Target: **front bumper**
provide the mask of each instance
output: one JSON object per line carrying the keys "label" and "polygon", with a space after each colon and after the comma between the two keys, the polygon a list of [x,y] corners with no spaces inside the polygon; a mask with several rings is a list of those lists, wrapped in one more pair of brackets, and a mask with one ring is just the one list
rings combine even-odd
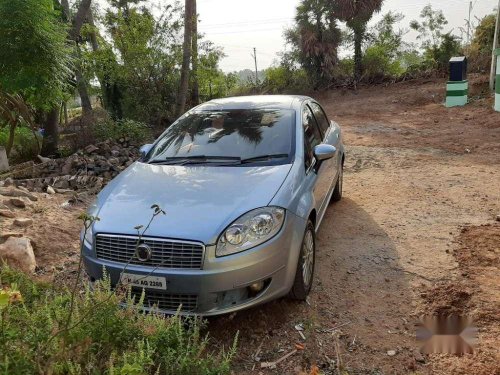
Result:
{"label": "front bumper", "polygon": [[[284,225],[280,232],[273,238],[267,242],[255,248],[236,254],[219,258],[215,257],[215,245],[206,245],[203,268],[198,270],[154,268],[135,265],[127,265],[125,272],[139,275],[165,277],[167,281],[167,291],[160,293],[166,296],[174,296],[180,300],[185,296],[189,296],[191,303],[195,298],[195,303],[190,311],[181,313],[188,315],[196,315],[207,316],[223,314],[251,307],[286,295],[292,287],[306,223],[303,219],[287,212]],[[124,264],[95,258],[95,251],[83,242],[83,257],[85,268],[91,280],[101,280],[105,271],[110,278],[112,286],[117,284],[124,269]],[[249,293],[248,286],[261,281],[265,283],[264,289],[256,294]],[[172,314],[178,312],[174,309],[161,309],[163,313]],[[160,291],[152,291],[157,295]],[[145,290],[146,296],[149,290]]]}

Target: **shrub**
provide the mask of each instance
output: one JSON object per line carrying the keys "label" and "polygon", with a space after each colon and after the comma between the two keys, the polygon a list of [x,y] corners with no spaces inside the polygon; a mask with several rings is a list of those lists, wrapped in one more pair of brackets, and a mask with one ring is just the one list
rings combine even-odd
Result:
{"label": "shrub", "polygon": [[[201,323],[195,319],[182,319],[178,316],[166,318],[153,313],[145,314],[131,300],[127,307],[119,307],[126,294],[111,291],[109,280],[98,282],[93,289],[87,288],[80,294],[76,293],[71,309],[72,295],[67,289],[57,290],[54,286],[35,282],[26,276],[3,265],[0,269],[0,295],[4,296],[11,290],[19,290],[16,301],[6,306],[0,303],[0,373],[5,374],[121,374],[125,375],[146,374],[229,374],[231,360],[235,353],[235,344],[227,353],[221,352],[215,355],[207,351],[208,338],[200,335]],[[68,315],[70,309],[74,314]]]}
{"label": "shrub", "polygon": [[395,59],[391,59],[383,45],[375,45],[366,49],[365,53],[363,57],[364,76],[363,78],[369,82],[380,81],[386,78],[396,78],[405,72],[404,71],[399,60]]}
{"label": "shrub", "polygon": [[309,81],[306,72],[302,69],[291,69],[283,65],[269,68],[265,71],[265,79],[263,84],[265,92],[274,94],[281,93],[288,93],[299,92],[310,89]]}
{"label": "shrub", "polygon": [[97,141],[103,141],[109,139],[118,140],[122,138],[127,138],[134,144],[139,144],[143,143],[152,137],[151,129],[144,123],[128,119],[116,121],[110,119],[108,120],[102,121],[94,125],[93,129],[94,135]]}
{"label": "shrub", "polygon": [[[36,138],[31,129],[25,126],[17,126],[15,132],[13,149],[10,158],[15,162],[22,162],[30,160],[36,157],[39,152],[39,142],[42,143],[41,137],[37,134]],[[9,127],[0,128],[0,145],[5,147],[7,144],[9,136]]]}

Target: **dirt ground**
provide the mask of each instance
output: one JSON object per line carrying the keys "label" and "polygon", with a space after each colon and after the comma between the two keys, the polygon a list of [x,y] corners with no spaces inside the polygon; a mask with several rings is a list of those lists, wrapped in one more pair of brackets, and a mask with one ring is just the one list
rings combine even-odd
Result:
{"label": "dirt ground", "polygon": [[[337,90],[318,96],[330,116],[342,126],[347,153],[343,200],[329,207],[318,234],[315,285],[307,303],[297,303],[284,299],[246,311],[209,320],[207,330],[212,338],[212,349],[228,347],[239,330],[239,348],[234,374],[316,374],[318,370],[325,374],[500,374],[500,272],[500,224],[494,220],[500,213],[500,113],[493,112],[491,99],[487,97],[487,77],[474,77],[471,81],[470,105],[462,108],[447,109],[443,106],[445,81],[415,81],[360,89],[356,92]],[[77,261],[79,224],[77,217],[84,205],[61,207],[68,195],[45,196],[29,209],[37,224],[25,231],[35,242],[39,277],[60,279],[72,276]],[[421,356],[415,334],[419,315],[458,313],[472,316],[479,332],[474,354],[461,357],[442,355]],[[273,362],[298,347],[299,350],[272,369],[261,369],[261,362]],[[296,329],[301,324],[304,339]],[[5,230],[11,227],[4,221]]]}

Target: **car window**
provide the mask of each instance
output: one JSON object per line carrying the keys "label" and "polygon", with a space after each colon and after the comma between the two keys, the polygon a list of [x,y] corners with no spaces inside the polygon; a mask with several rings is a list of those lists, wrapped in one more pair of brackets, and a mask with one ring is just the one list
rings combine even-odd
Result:
{"label": "car window", "polygon": [[[239,109],[233,110],[198,111],[189,113],[171,126],[161,137],[148,155],[149,161],[159,161],[169,158],[195,157],[199,156],[216,157],[234,157],[244,159],[249,159],[266,155],[292,155],[293,149],[293,139],[295,120],[295,111],[286,109]],[[280,160],[283,164],[287,159]]]}
{"label": "car window", "polygon": [[305,163],[306,171],[312,163],[314,157],[313,152],[314,148],[321,143],[322,137],[313,114],[311,110],[308,106],[305,106],[302,114],[302,118],[304,134],[305,159]]}
{"label": "car window", "polygon": [[329,121],[324,112],[322,108],[316,103],[310,103],[310,106],[318,123],[318,124],[324,135],[325,135],[330,125]]}

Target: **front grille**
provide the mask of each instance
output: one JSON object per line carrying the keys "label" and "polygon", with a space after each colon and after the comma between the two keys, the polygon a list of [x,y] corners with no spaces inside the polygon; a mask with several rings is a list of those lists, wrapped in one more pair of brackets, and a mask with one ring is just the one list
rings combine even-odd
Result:
{"label": "front grille", "polygon": [[[197,306],[197,295],[175,294],[169,294],[148,290],[144,290],[145,295],[143,305],[147,308],[158,308],[159,310],[172,311],[177,311],[181,306],[180,311],[187,312],[193,312]],[[135,302],[138,303],[142,294],[142,290],[137,288],[132,288],[131,294]]]}
{"label": "front grille", "polygon": [[204,248],[202,244],[193,242],[144,237],[140,241],[150,247],[152,256],[150,260],[144,261],[139,260],[135,254],[138,237],[97,234],[96,239],[95,246],[97,258],[127,264],[131,264],[161,268],[180,269],[201,269],[203,260]]}

